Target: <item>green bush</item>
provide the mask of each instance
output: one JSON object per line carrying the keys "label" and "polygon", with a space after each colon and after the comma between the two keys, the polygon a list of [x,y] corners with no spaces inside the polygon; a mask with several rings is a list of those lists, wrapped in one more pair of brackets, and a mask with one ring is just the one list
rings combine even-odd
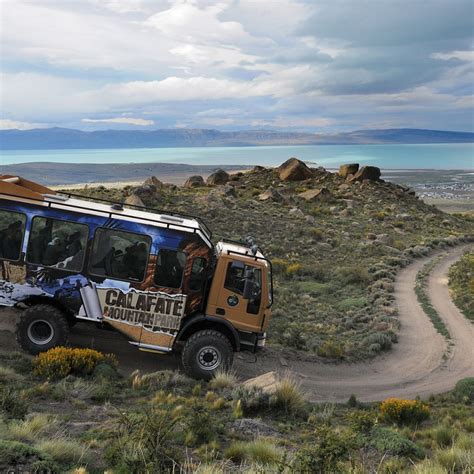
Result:
{"label": "green bush", "polygon": [[40,451],[35,448],[21,442],[13,441],[0,440],[0,469],[7,467],[14,467],[23,464],[29,464],[41,460],[45,460],[45,456]]}
{"label": "green bush", "polygon": [[279,449],[272,443],[263,439],[258,439],[250,442],[242,441],[236,441],[231,444],[224,454],[225,457],[237,463],[247,462],[256,463],[264,465],[275,464],[279,462],[282,456]]}
{"label": "green bush", "polygon": [[412,456],[417,458],[421,458],[424,452],[414,443],[410,440],[404,437],[397,432],[385,427],[376,426],[372,429],[369,444],[382,453],[397,456]]}
{"label": "green bush", "polygon": [[28,405],[26,401],[21,397],[19,393],[11,388],[8,388],[0,386],[0,414],[4,414],[3,415],[8,418],[19,419],[24,419],[28,411]]}
{"label": "green bush", "polygon": [[350,427],[357,433],[369,433],[376,423],[377,419],[375,413],[371,411],[358,410],[349,413],[348,418]]}
{"label": "green bush", "polygon": [[464,403],[474,403],[474,377],[470,377],[459,380],[457,383],[454,390],[454,395],[457,400]]}
{"label": "green bush", "polygon": [[254,413],[258,413],[265,410],[268,410],[269,406],[269,394],[264,392],[260,387],[251,387],[237,386],[232,393],[232,398],[236,401],[240,400],[240,404],[241,408],[246,415]]}
{"label": "green bush", "polygon": [[346,458],[349,451],[349,444],[347,438],[337,433],[329,427],[323,425],[316,430],[314,439],[309,439],[310,443],[304,446],[296,452],[292,466],[292,472],[305,473],[316,473],[337,472],[338,463]]}

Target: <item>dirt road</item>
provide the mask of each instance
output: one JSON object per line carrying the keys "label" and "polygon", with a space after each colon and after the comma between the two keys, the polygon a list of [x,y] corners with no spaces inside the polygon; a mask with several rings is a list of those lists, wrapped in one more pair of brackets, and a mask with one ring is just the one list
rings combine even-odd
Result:
{"label": "dirt road", "polygon": [[[256,356],[247,353],[237,354],[235,368],[239,376],[244,379],[270,371],[284,372],[289,371],[299,379],[310,400],[339,402],[346,401],[352,393],[360,400],[367,401],[379,400],[392,396],[406,397],[425,396],[450,390],[460,378],[474,376],[474,327],[451,302],[447,286],[447,270],[470,246],[465,245],[441,253],[442,257],[431,273],[427,290],[433,304],[449,329],[452,345],[448,346],[445,339],[437,333],[418,303],[414,290],[416,274],[434,255],[418,260],[399,272],[395,285],[395,294],[401,326],[399,341],[389,353],[378,358],[374,362],[351,364],[328,364],[288,357],[283,362],[275,350]],[[179,370],[179,362],[174,356],[167,355],[159,356],[140,352],[130,345],[117,333],[110,331],[95,331],[93,326],[78,323],[71,336],[71,344],[116,353],[123,371],[128,372],[138,369],[146,372],[166,369]],[[0,315],[0,349],[12,349],[16,346],[11,333],[14,317],[11,311],[3,311]]]}

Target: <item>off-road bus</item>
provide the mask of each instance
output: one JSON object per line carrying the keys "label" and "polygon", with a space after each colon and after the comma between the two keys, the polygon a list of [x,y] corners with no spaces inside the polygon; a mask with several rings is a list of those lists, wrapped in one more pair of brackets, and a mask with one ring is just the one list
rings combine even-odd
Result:
{"label": "off-road bus", "polygon": [[17,339],[23,349],[33,354],[67,343],[69,330],[76,321],[88,321],[96,324],[98,331],[103,326],[109,326],[121,332],[137,349],[160,353],[179,352],[186,373],[196,378],[210,379],[217,370],[228,370],[232,364],[234,352],[244,350],[256,351],[264,346],[266,330],[270,322],[273,297],[271,263],[252,241],[246,243],[223,240],[213,245],[211,231],[199,218],[103,200],[93,200],[72,194],[59,193],[41,185],[17,176],[0,175],[0,305],[21,308],[17,326]]}

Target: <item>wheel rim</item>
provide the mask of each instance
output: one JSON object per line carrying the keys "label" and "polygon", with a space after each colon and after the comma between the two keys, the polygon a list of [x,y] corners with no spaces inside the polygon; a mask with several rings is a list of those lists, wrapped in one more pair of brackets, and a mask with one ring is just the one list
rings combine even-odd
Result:
{"label": "wheel rim", "polygon": [[208,346],[201,348],[197,355],[197,361],[201,369],[209,371],[214,370],[220,366],[222,359],[221,352],[215,347],[211,346]]}
{"label": "wheel rim", "polygon": [[36,320],[29,324],[27,332],[28,337],[32,342],[38,345],[44,345],[50,343],[54,336],[54,330],[52,326],[48,321],[44,320]]}

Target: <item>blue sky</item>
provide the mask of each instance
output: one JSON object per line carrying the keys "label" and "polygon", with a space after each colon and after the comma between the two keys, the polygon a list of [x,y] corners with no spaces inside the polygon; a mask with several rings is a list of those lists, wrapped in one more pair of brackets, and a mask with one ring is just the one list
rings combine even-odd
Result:
{"label": "blue sky", "polygon": [[390,128],[407,127],[473,131],[474,37],[474,3],[469,0],[354,0],[310,1],[224,0],[215,2],[194,0],[1,0],[1,105],[0,128],[29,128],[59,126],[88,130],[114,128],[150,129],[179,127],[236,130],[256,128],[324,133],[367,128]]}

